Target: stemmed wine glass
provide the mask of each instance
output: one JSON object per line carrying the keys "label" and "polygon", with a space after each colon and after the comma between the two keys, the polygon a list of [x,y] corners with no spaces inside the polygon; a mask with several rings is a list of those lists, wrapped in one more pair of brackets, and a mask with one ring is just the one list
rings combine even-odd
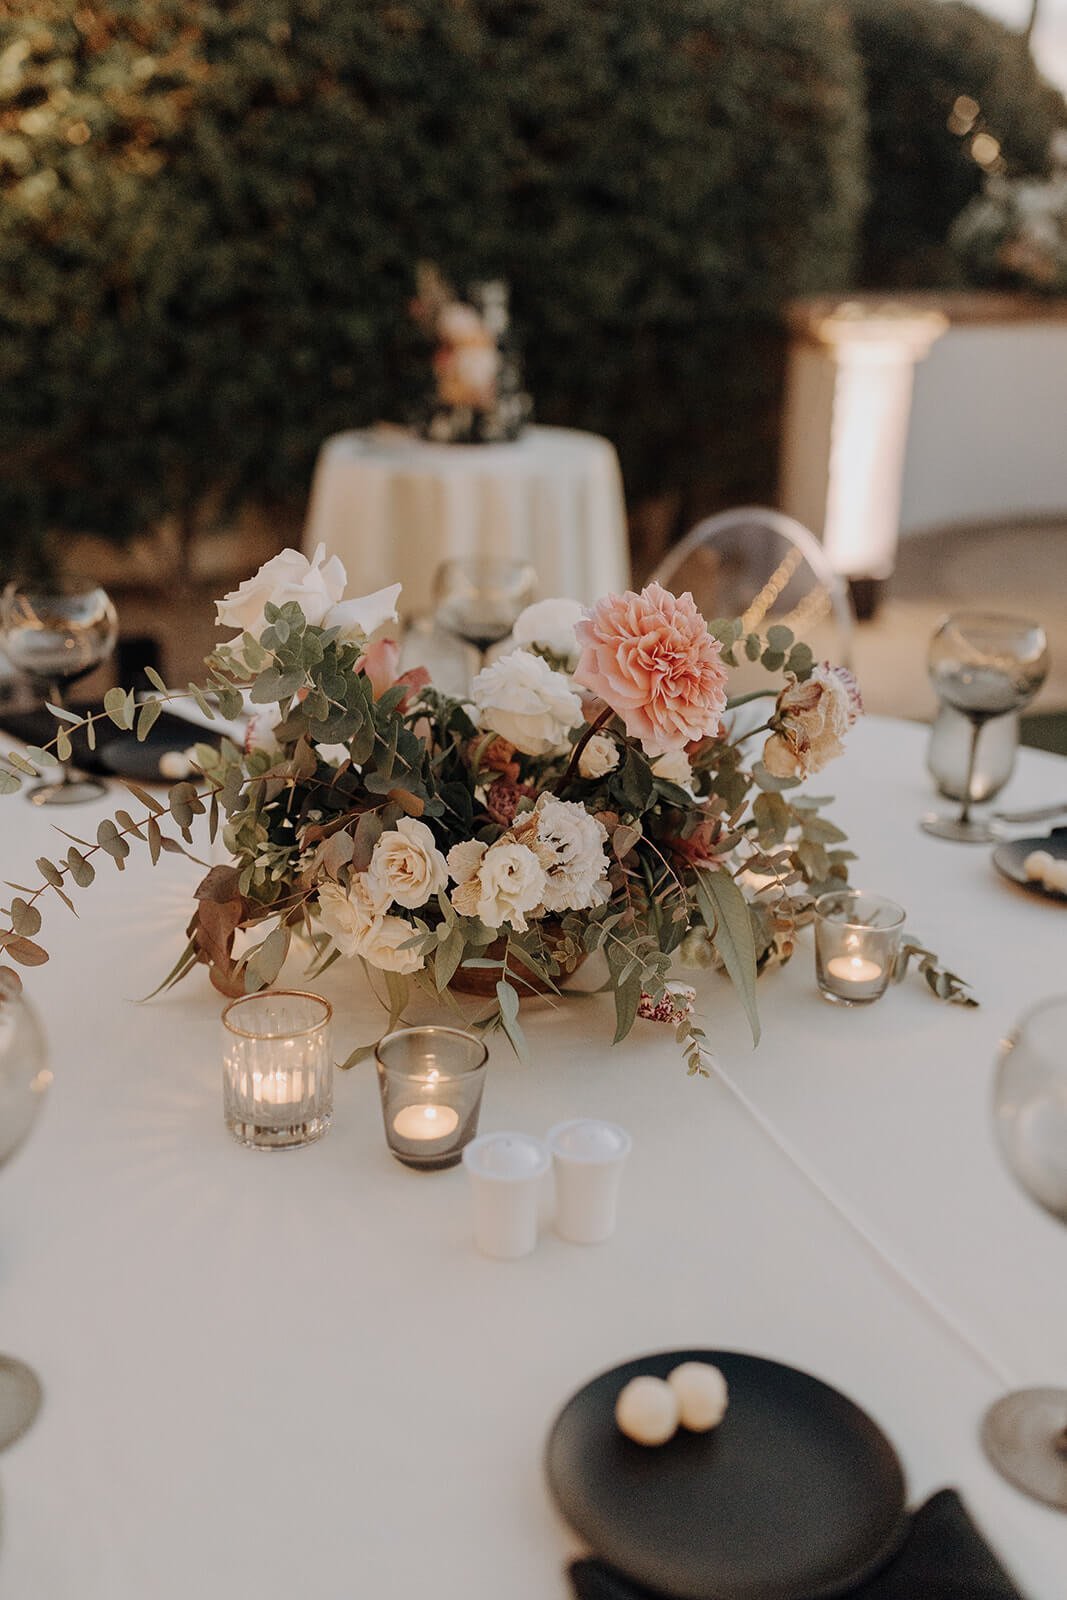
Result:
{"label": "stemmed wine glass", "polygon": [[[1014,1177],[1032,1198],[1057,1220],[1067,1224],[1067,994],[1041,1001],[1025,1014],[1001,1047],[994,1091],[994,1119],[1001,1150]],[[993,1404],[982,1424],[982,1444],[993,1466],[1026,1494],[1067,1511],[1067,1389],[1046,1387],[1013,1391]]]}
{"label": "stemmed wine glass", "polygon": [[[0,1167],[10,1159],[25,1141],[40,1109],[51,1078],[44,1035],[38,1019],[20,993],[21,985],[10,969],[0,967]],[[41,1385],[32,1369],[12,1356],[0,1355],[0,1451],[8,1447],[31,1426],[41,1401]]]}
{"label": "stemmed wine glass", "polygon": [[1021,708],[1033,698],[1045,680],[1049,663],[1047,639],[1039,624],[1013,616],[976,612],[958,612],[949,616],[936,631],[929,649],[928,672],[939,699],[963,713],[971,723],[971,740],[963,802],[958,816],[932,815],[922,818],[923,831],[952,841],[987,843],[997,836],[987,821],[971,819],[972,789],[978,743],[982,728],[990,719]]}
{"label": "stemmed wine glass", "polygon": [[537,574],[527,562],[486,557],[447,560],[437,570],[434,585],[437,621],[444,629],[475,647],[484,666],[486,653],[492,645],[507,637],[520,614],[537,594]]}
{"label": "stemmed wine glass", "polygon": [[[30,679],[39,696],[62,708],[64,689],[93,670],[111,654],[117,640],[118,626],[115,608],[103,587],[75,579],[45,586],[9,584],[0,598],[0,632],[6,653],[15,669]],[[105,785],[61,760],[61,778],[40,783],[28,792],[34,804],[74,804],[105,793]]]}

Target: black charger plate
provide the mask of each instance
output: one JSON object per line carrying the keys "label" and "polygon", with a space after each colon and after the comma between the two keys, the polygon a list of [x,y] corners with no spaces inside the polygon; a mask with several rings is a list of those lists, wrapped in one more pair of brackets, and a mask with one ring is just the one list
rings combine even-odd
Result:
{"label": "black charger plate", "polygon": [[992,859],[998,871],[1021,887],[1038,896],[1063,903],[1067,900],[1067,896],[1061,891],[1047,887],[1039,881],[1026,878],[1025,860],[1033,852],[1041,850],[1060,860],[1067,859],[1067,827],[1059,827],[1044,837],[1011,840],[1000,844],[994,849]]}
{"label": "black charger plate", "polygon": [[[675,1600],[828,1600],[856,1586],[890,1559],[906,1532],[904,1476],[893,1447],[871,1418],[845,1396],[812,1376],[773,1361],[741,1353],[701,1350],[664,1352],[625,1363],[594,1379],[568,1401],[551,1430],[546,1455],[547,1482],[564,1518],[599,1557],[636,1582]],[[614,1404],[623,1385],[640,1373],[664,1377],[680,1362],[696,1360],[718,1365],[729,1385],[729,1407],[721,1425],[707,1434],[680,1431],[662,1448],[643,1447],[622,1436],[614,1420]]]}

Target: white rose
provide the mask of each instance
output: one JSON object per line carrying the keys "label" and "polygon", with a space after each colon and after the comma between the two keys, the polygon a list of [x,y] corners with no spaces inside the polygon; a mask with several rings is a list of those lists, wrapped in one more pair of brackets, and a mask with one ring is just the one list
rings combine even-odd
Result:
{"label": "white rose", "polygon": [[619,753],[617,745],[609,736],[602,734],[595,734],[588,741],[579,758],[579,775],[587,779],[597,779],[616,769],[619,764]]}
{"label": "white rose", "polygon": [[406,949],[400,948],[416,935],[416,930],[402,918],[394,916],[385,916],[375,923],[362,939],[359,954],[373,966],[381,970],[407,974],[420,970],[424,966],[423,958],[417,949]]}
{"label": "white rose", "polygon": [[523,650],[515,650],[482,669],[474,679],[471,692],[482,726],[506,738],[520,751],[530,756],[544,756],[558,751],[565,745],[570,731],[582,722],[582,706],[564,675],[551,669],[542,658]]}
{"label": "white rose", "polygon": [[447,883],[448,870],[445,858],[437,848],[432,832],[425,824],[413,818],[402,817],[394,830],[384,831],[375,845],[367,873],[368,885],[372,893],[381,896],[388,903],[394,901],[410,910],[422,906]]}
{"label": "white rose", "polygon": [[452,302],[444,307],[438,319],[437,330],[440,337],[448,343],[461,344],[483,341],[486,336],[486,330],[482,319],[474,308],[462,302]]}
{"label": "white rose", "polygon": [[779,695],[774,719],[776,727],[763,746],[763,762],[774,777],[802,779],[818,771],[842,752],[844,737],[863,707],[855,678],[846,668],[817,665],[807,681],[790,683]]}
{"label": "white rose", "polygon": [[264,608],[267,603],[280,606],[292,600],[299,604],[309,625],[321,625],[326,614],[342,597],[347,579],[345,568],[337,556],[325,561],[325,545],[319,544],[311,561],[298,551],[287,549],[260,567],[256,574],[216,603],[217,625],[230,626],[257,636],[265,628]]}
{"label": "white rose", "polygon": [[324,929],[343,956],[361,955],[363,941],[382,921],[389,901],[373,891],[365,874],[353,875],[347,890],[338,884],[327,882],[320,885],[318,891],[319,918]]}
{"label": "white rose", "polygon": [[651,768],[653,775],[682,788],[689,788],[692,781],[692,767],[683,748],[665,753],[652,763]]}
{"label": "white rose", "polygon": [[489,928],[498,928],[506,922],[518,932],[527,929],[526,914],[540,905],[546,889],[546,875],[537,854],[525,845],[503,839],[485,852],[477,874],[462,884],[453,892],[452,901],[462,915],[476,916]]}
{"label": "white rose", "polygon": [[340,627],[347,638],[349,634],[368,635],[385,622],[396,619],[396,603],[402,586],[396,584],[364,598],[342,602],[347,576],[343,563],[335,556],[325,560],[325,545],[320,543],[311,559],[289,548],[261,566],[257,573],[216,603],[217,625],[232,627],[258,637],[266,627],[265,605],[279,606],[296,601],[310,626]]}
{"label": "white rose", "polygon": [[324,619],[323,626],[327,628],[338,627],[343,638],[347,640],[367,638],[384,624],[398,620],[397,603],[402,588],[402,584],[395,584],[359,598],[341,602],[333,606]]}
{"label": "white rose", "polygon": [[537,647],[572,665],[576,662],[580,652],[574,629],[576,624],[585,617],[585,607],[576,601],[563,598],[541,600],[525,608],[518,617],[513,629],[515,644],[524,649]]}

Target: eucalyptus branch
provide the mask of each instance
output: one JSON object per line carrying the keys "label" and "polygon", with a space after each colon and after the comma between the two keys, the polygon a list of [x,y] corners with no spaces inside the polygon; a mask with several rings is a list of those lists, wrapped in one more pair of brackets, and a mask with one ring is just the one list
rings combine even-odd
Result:
{"label": "eucalyptus branch", "polygon": [[969,992],[970,984],[943,966],[935,953],[913,941],[909,940],[902,945],[895,962],[892,978],[894,983],[902,983],[913,959],[917,962],[917,970],[936,997],[949,1003],[971,1008],[977,1008],[980,1002]]}

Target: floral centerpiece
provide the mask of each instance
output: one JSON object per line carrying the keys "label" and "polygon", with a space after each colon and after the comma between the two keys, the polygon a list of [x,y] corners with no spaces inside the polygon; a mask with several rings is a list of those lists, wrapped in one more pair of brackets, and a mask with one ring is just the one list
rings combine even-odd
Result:
{"label": "floral centerpiece", "polygon": [[[195,746],[196,777],[174,783],[165,799],[128,783],[143,810],[139,818],[122,809],[55,861],[40,859],[41,884],[17,890],[0,946],[17,963],[44,962],[39,899],[50,891],[72,907],[71,890],[89,885],[102,852],[122,868],[133,842],[142,841],[152,856],[193,847],[196,826],[224,842],[231,861],[211,868],[197,889],[185,948],[166,985],[203,963],[226,994],[254,990],[274,982],[297,935],[308,941],[313,976],[341,958],[358,957],[386,990],[393,1019],[402,1014],[412,982],[453,1005],[456,989],[486,993],[493,1003],[477,1025],[502,1029],[523,1053],[520,1001],[532,993],[557,992],[588,953],[602,952],[615,1002],[616,1041],[626,1036],[641,1006],[673,1020],[691,1070],[701,1070],[704,1032],[667,988],[672,962],[722,966],[736,985],[757,1037],[755,979],[768,963],[787,961],[816,894],[846,880],[850,853],[820,800],[794,791],[837,754],[861,704],[849,672],[821,663],[781,625],[758,637],[731,620],[707,625],[688,593],[677,598],[659,586],[607,597],[588,609],[569,601],[542,601],[519,618],[515,648],[478,673],[467,701],[439,694],[422,669],[398,675],[398,648],[372,635],[395,618],[399,586],[345,601],[345,568],[320,548],[311,559],[287,550],[217,604],[218,622],[238,631],[207,658],[204,683],[175,691],[154,676],[157,694],[139,705],[129,691],[111,689],[101,712],[81,719],[63,711],[53,745],[66,754],[73,720],[93,739],[100,716],[143,739],[167,702],[190,695],[207,719],[252,713],[243,746],[228,738]],[[768,686],[731,701],[728,674],[741,656],[767,669]],[[0,764],[0,789],[12,793],[48,754],[32,748]]]}
{"label": "floral centerpiece", "polygon": [[432,348],[433,385],[415,418],[419,433],[438,442],[471,444],[497,442],[516,439],[529,419],[530,400],[523,390],[520,363],[510,335],[509,292],[505,282],[494,280],[471,284],[466,300],[460,298],[432,265],[424,264],[418,269],[416,297],[410,308],[415,321]]}
{"label": "floral centerpiece", "polygon": [[954,249],[974,280],[987,284],[1050,294],[1067,294],[1067,132],[1061,131],[1054,139],[1052,149],[1052,173],[1048,179],[1011,179],[997,172],[988,177],[981,193],[970,202],[954,223],[950,237]]}

